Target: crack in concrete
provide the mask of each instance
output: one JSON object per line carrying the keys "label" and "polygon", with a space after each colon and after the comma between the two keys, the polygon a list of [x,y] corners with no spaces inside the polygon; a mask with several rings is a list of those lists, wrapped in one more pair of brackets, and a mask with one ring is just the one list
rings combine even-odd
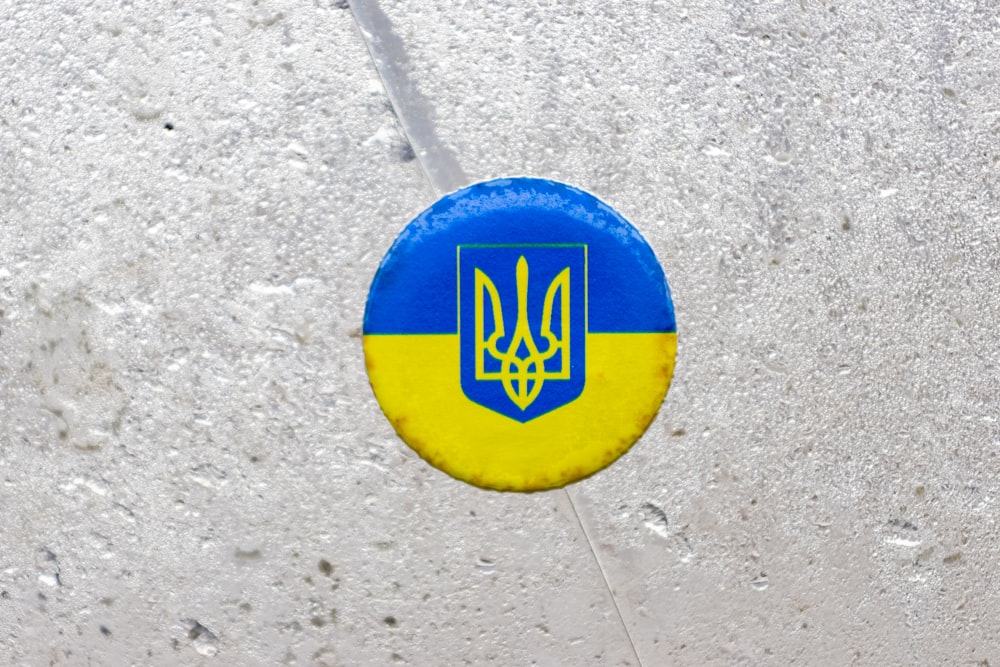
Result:
{"label": "crack in concrete", "polygon": [[469,184],[469,180],[460,165],[454,151],[441,140],[437,132],[434,107],[419,89],[410,75],[410,64],[403,41],[394,31],[392,23],[375,0],[349,0],[349,6],[371,56],[396,115],[420,165],[437,194],[449,193]]}
{"label": "crack in concrete", "polygon": [[[410,76],[410,63],[403,40],[395,33],[391,22],[375,0],[348,0],[348,4],[388,96],[394,112],[406,136],[425,175],[438,196],[454,191],[469,184],[469,180],[460,165],[454,151],[439,138],[434,120],[435,112],[433,105],[422,93]],[[565,489],[560,489],[588,545],[609,596],[620,625],[638,665],[642,667],[642,661],[603,564],[595,548],[594,542],[581,517],[571,494]]]}

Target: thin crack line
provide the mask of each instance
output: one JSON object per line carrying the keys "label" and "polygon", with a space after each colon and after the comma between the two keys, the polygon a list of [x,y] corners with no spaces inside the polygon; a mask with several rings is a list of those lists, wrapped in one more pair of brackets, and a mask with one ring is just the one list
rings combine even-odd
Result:
{"label": "thin crack line", "polygon": [[603,579],[621,626],[624,631],[633,654],[639,667],[642,667],[642,661],[640,657],[633,637],[627,623],[626,623],[603,563],[597,553],[594,542],[581,517],[574,501],[568,489],[561,489],[569,503],[578,524],[589,545],[590,551]]}
{"label": "thin crack line", "polygon": [[470,183],[451,149],[440,140],[434,121],[434,107],[410,78],[409,60],[403,40],[393,30],[392,23],[374,0],[348,0],[348,5],[405,137],[412,148],[420,166],[432,187],[440,195],[454,191]]}
{"label": "thin crack line", "polygon": [[[406,74],[408,59],[402,42],[392,30],[391,23],[374,0],[348,0],[348,5],[405,137],[413,149],[421,170],[438,197],[468,185],[469,181],[452,151],[440,141],[430,116],[433,109]],[[560,490],[568,502],[600,573],[616,614],[638,666],[643,667],[635,642],[625,620],[604,566],[597,553],[594,542],[581,517],[571,494],[565,488]],[[385,53],[379,52],[379,47],[385,47]]]}

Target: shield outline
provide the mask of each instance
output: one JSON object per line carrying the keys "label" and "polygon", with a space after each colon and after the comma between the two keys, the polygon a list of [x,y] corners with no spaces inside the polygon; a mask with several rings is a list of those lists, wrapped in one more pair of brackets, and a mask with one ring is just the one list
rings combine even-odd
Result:
{"label": "shield outline", "polygon": [[[472,402],[495,413],[522,423],[526,423],[558,409],[575,401],[583,392],[586,382],[586,339],[589,333],[589,249],[587,243],[520,243],[480,244],[472,243],[456,245],[456,306],[457,328],[459,343],[459,359],[460,387],[464,396]],[[582,267],[583,305],[582,340],[575,345],[571,338],[570,351],[571,380],[577,380],[572,375],[575,357],[573,353],[575,347],[579,350],[579,373],[583,375],[578,390],[568,399],[542,410],[532,410],[532,405],[522,412],[508,397],[509,405],[503,404],[506,409],[500,409],[495,405],[489,405],[469,395],[466,389],[466,366],[468,362],[465,356],[466,343],[463,336],[462,319],[462,276],[461,253],[463,249],[500,249],[579,248],[583,250]]]}

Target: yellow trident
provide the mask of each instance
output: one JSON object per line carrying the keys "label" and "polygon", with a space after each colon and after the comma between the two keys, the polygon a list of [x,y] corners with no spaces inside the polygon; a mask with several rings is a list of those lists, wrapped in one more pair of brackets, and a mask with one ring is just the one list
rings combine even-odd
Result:
{"label": "yellow trident", "polygon": [[[501,380],[508,397],[523,411],[538,397],[545,380],[570,379],[569,353],[570,347],[570,270],[567,266],[550,283],[545,296],[540,333],[549,342],[545,352],[539,351],[529,327],[527,295],[528,291],[529,267],[523,254],[516,263],[517,317],[512,338],[505,351],[498,350],[498,342],[505,334],[500,296],[492,280],[480,269],[475,269],[475,300],[476,380]],[[484,329],[484,294],[488,294],[495,326],[491,335],[487,339]],[[551,325],[553,306],[558,293],[560,297],[561,337],[557,337],[552,331]],[[486,372],[485,367],[486,352],[501,363],[500,372]],[[561,364],[558,371],[546,371],[545,362],[561,352]],[[518,354],[523,346],[525,354]]]}

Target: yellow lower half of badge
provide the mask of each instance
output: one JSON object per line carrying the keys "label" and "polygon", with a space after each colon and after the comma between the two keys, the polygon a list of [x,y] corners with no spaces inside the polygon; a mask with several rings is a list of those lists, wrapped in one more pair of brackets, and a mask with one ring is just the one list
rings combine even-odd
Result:
{"label": "yellow lower half of badge", "polygon": [[457,478],[480,487],[501,490],[534,491],[559,487],[590,475],[614,462],[640,437],[655,416],[670,384],[676,351],[676,333],[590,333],[586,345],[586,382],[582,393],[575,401],[523,424],[469,401],[461,389],[458,335],[365,335],[364,348],[370,382],[380,404],[399,436],[430,464]]}

